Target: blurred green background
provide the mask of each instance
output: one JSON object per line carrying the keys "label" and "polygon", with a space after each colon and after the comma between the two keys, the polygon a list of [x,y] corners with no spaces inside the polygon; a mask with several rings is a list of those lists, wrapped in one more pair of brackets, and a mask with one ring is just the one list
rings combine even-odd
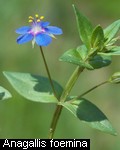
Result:
{"label": "blurred green background", "polygon": [[[120,17],[120,0],[112,1],[114,0],[102,0],[98,1],[94,0],[70,0],[68,1],[62,0],[0,0],[0,66],[1,70],[0,75],[0,84],[11,92],[13,96],[11,99],[0,102],[0,138],[47,138],[47,136],[55,106],[51,104],[35,103],[25,99],[17,94],[5,78],[2,73],[3,70],[8,71],[29,72],[46,76],[46,72],[44,66],[39,50],[39,49],[36,45],[34,49],[32,49],[31,42],[23,45],[19,45],[15,42],[18,35],[15,34],[15,29],[24,25],[28,25],[28,16],[33,15],[37,13],[45,16],[45,21],[50,21],[52,25],[58,26],[62,28],[64,33],[63,35],[57,37],[57,40],[53,40],[52,44],[44,48],[44,52],[51,71],[52,78],[61,83],[62,86],[64,86],[71,73],[74,71],[75,66],[63,62],[59,62],[58,59],[66,50],[73,48],[81,44],[77,31],[76,22],[72,6],[73,2],[78,7],[81,12],[88,16],[91,21],[95,24],[100,24],[105,27]],[[86,96],[87,100],[88,99],[98,106],[108,117],[111,122],[119,134],[116,136],[109,135],[98,131],[91,128],[82,123],[78,120],[70,113],[64,109],[59,120],[54,138],[91,138],[91,150],[102,150],[100,149],[109,150],[119,150],[120,148],[120,85],[109,85],[111,84],[100,87]],[[93,86],[109,78],[110,75],[115,72],[120,70],[120,57],[113,57],[113,63],[109,66],[105,68],[93,71],[84,71],[81,75],[77,83],[71,93],[72,95],[79,94],[83,92]]]}

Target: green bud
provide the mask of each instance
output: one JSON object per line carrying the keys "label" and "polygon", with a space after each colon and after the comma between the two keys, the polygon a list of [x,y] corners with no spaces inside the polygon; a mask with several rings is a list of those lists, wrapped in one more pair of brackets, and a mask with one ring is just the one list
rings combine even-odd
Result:
{"label": "green bud", "polygon": [[115,73],[110,77],[109,82],[117,84],[120,83],[120,72],[117,72]]}

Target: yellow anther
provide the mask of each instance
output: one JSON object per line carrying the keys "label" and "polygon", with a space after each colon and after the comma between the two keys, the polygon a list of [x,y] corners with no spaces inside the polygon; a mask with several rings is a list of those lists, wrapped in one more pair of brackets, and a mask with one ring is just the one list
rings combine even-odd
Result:
{"label": "yellow anther", "polygon": [[31,16],[27,17],[30,19],[35,19]]}
{"label": "yellow anther", "polygon": [[34,21],[30,19],[28,22],[30,23]]}
{"label": "yellow anther", "polygon": [[40,16],[37,14],[35,14],[35,17],[38,18]]}
{"label": "yellow anther", "polygon": [[44,16],[42,16],[41,15],[40,20],[44,19]]}
{"label": "yellow anther", "polygon": [[35,22],[40,22],[43,18],[44,20],[44,16],[39,17],[39,15],[37,14],[35,14],[35,18],[31,16],[27,17],[29,18],[29,22],[28,20],[29,23],[34,22],[35,19],[37,21]]}
{"label": "yellow anther", "polygon": [[37,19],[37,22],[40,22],[40,19]]}

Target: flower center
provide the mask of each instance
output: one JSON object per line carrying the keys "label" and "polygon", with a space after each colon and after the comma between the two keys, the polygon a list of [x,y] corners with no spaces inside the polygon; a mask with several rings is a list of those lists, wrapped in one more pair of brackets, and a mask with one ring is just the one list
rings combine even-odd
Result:
{"label": "flower center", "polygon": [[45,32],[44,28],[41,27],[40,23],[43,18],[44,20],[44,16],[39,17],[37,13],[35,16],[35,18],[31,16],[29,16],[29,23],[32,23],[32,28],[30,32],[31,33],[34,35],[39,34],[37,33]]}
{"label": "flower center", "polygon": [[43,30],[39,25],[35,24],[35,26],[34,24],[31,31],[32,33],[33,34],[35,35],[41,32],[44,32],[44,28]]}

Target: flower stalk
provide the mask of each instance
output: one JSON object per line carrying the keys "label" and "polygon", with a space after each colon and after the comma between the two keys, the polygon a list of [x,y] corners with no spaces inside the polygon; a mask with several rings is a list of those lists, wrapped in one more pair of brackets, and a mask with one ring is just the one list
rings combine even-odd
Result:
{"label": "flower stalk", "polygon": [[81,98],[85,95],[89,93],[95,89],[105,84],[110,83],[107,81],[105,81],[91,88],[85,92],[78,96],[74,99],[74,98],[68,101],[71,103],[76,100]]}
{"label": "flower stalk", "polygon": [[77,99],[79,99],[85,95],[89,93],[95,89],[109,82],[107,81],[105,81],[93,87],[82,94],[77,97]]}
{"label": "flower stalk", "polygon": [[42,47],[40,45],[40,49],[41,53],[44,63],[47,73],[51,86],[55,97],[58,99],[57,96],[54,86],[54,85],[51,78],[50,71],[49,71],[47,63],[44,55]]}

